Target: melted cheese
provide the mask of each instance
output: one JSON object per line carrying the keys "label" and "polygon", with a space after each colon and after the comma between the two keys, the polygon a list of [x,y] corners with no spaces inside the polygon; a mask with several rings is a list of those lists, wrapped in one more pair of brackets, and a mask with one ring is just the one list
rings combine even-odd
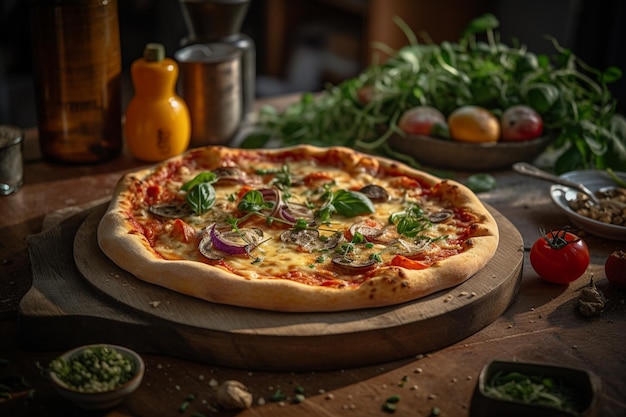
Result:
{"label": "melted cheese", "polygon": [[[317,186],[305,185],[301,180],[310,175],[319,176],[321,172],[332,179],[331,190],[358,190],[367,185],[374,184],[381,186],[390,194],[389,201],[374,203],[375,212],[354,217],[346,217],[335,213],[331,216],[329,224],[317,225],[320,235],[329,238],[337,232],[349,237],[349,230],[352,225],[364,222],[383,225],[389,228],[391,237],[387,241],[351,244],[346,239],[333,249],[309,250],[296,244],[283,242],[280,235],[291,227],[277,221],[268,223],[266,218],[256,215],[238,225],[239,228],[255,226],[263,230],[262,242],[252,249],[249,254],[235,255],[221,254],[223,259],[219,261],[210,260],[201,254],[197,246],[211,224],[225,222],[229,217],[241,218],[244,214],[236,209],[243,193],[251,188],[257,189],[272,188],[276,175],[256,175],[257,170],[281,168],[269,162],[261,162],[253,168],[243,167],[253,181],[253,188],[250,184],[214,183],[217,198],[213,207],[204,214],[184,217],[184,222],[193,229],[193,238],[184,242],[174,224],[176,220],[160,218],[150,213],[148,199],[139,205],[135,213],[136,220],[143,225],[156,221],[163,223],[163,232],[158,234],[153,246],[156,251],[166,259],[186,259],[213,264],[250,279],[281,277],[316,285],[330,285],[339,286],[357,282],[371,271],[358,278],[354,274],[332,265],[332,257],[345,255],[359,262],[365,262],[373,257],[378,260],[377,267],[385,267],[398,253],[406,253],[419,259],[432,262],[463,250],[460,240],[464,239],[467,227],[459,227],[460,222],[453,217],[441,223],[436,223],[420,234],[432,241],[420,241],[404,236],[399,236],[389,221],[391,214],[405,211],[410,204],[418,205],[426,213],[435,213],[447,208],[438,200],[429,198],[430,189],[413,186],[409,188],[397,187],[401,182],[397,176],[374,175],[365,169],[350,172],[331,166],[319,166],[314,160],[297,160],[288,162],[290,174],[295,183],[286,189],[290,196],[288,201],[313,206],[315,211],[325,203],[321,199],[323,181],[317,182]],[[184,193],[180,191],[181,185],[190,180],[198,173],[184,166],[177,173],[178,179],[164,184],[160,195],[184,201]],[[411,252],[418,247],[418,253]]]}

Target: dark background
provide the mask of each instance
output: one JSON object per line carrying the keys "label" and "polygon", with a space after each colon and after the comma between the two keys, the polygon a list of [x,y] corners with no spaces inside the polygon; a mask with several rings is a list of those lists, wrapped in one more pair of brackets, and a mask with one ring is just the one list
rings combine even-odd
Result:
{"label": "dark background", "polygon": [[[556,38],[562,46],[567,47],[589,64],[601,70],[611,65],[626,70],[626,1],[615,0],[483,0],[484,11],[495,13],[501,23],[502,41],[517,39],[533,52],[548,53],[555,50],[543,35],[550,35]],[[268,74],[267,50],[268,0],[252,0],[242,31],[252,37],[256,45],[257,96],[267,96],[305,90],[309,91],[323,88],[325,82],[339,82],[341,78],[356,75],[366,64],[362,58],[354,60],[339,56],[334,62],[343,62],[342,70],[317,66],[305,65],[303,59],[321,57],[327,37],[332,36],[333,27],[324,23],[338,20],[355,25],[354,36],[357,42],[361,35],[358,20],[345,15],[345,11],[333,5],[332,1],[317,1],[316,13],[301,13],[294,25],[298,28],[284,45],[284,72]],[[0,0],[0,123],[9,123],[27,127],[36,125],[32,73],[32,57],[28,0]],[[125,84],[129,83],[129,68],[133,60],[141,56],[146,42],[159,42],[165,44],[167,56],[171,56],[181,45],[181,40],[188,35],[178,0],[118,0],[123,67]],[[623,114],[626,102],[626,79],[610,86],[619,104],[618,110]],[[315,0],[288,0],[291,6],[298,3],[309,7]],[[457,33],[450,33],[450,41],[458,39]],[[458,0],[459,9],[466,4],[464,0]],[[356,3],[362,3],[368,0],[349,0]],[[123,100],[129,100],[128,89]],[[456,13],[451,7],[450,14]]]}

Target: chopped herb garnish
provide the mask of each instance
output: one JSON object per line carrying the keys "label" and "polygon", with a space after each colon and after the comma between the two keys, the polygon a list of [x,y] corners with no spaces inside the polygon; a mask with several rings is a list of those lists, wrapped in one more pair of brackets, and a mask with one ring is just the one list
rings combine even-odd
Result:
{"label": "chopped herb garnish", "polygon": [[270,399],[273,402],[285,401],[286,397],[283,392],[279,389],[277,389],[273,394]]}
{"label": "chopped herb garnish", "polygon": [[275,175],[270,184],[276,185],[279,189],[284,190],[288,189],[292,184],[292,178],[289,166],[285,164],[279,169],[257,169],[256,173],[260,175]]}
{"label": "chopped herb garnish", "polygon": [[389,413],[395,413],[397,409],[397,404],[400,400],[400,398],[398,395],[394,395],[390,397],[386,399],[386,400],[382,406],[382,410]]}
{"label": "chopped herb garnish", "polygon": [[432,223],[425,214],[421,207],[411,204],[408,208],[401,212],[390,215],[389,222],[396,225],[396,228],[399,234],[411,238],[417,237],[423,232],[432,226]]}

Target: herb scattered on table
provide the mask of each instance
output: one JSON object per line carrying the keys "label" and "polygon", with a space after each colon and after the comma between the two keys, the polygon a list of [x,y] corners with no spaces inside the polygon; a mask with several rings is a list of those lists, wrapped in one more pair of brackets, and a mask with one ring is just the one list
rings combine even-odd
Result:
{"label": "herb scattered on table", "polygon": [[382,406],[382,410],[389,413],[395,413],[397,409],[397,405],[400,401],[400,397],[398,395],[395,395],[388,397],[385,401]]}
{"label": "herb scattered on table", "polygon": [[497,183],[495,178],[491,175],[486,173],[480,173],[469,176],[463,183],[474,192],[477,193],[490,191],[496,188]]}
{"label": "herb scattered on table", "polygon": [[31,386],[22,376],[14,375],[7,375],[0,378],[0,403],[16,398],[29,398],[33,396],[34,390]]}
{"label": "herb scattered on table", "polygon": [[501,41],[498,31],[499,22],[493,15],[487,14],[472,21],[458,42],[421,43],[400,18],[394,20],[405,33],[410,44],[396,51],[379,44],[381,50],[392,56],[386,62],[373,64],[363,70],[360,74],[337,85],[330,85],[319,94],[304,93],[300,100],[281,112],[270,106],[261,109],[257,129],[244,140],[242,147],[259,147],[274,139],[284,145],[309,144],[322,146],[341,145],[376,154],[383,154],[413,165],[418,165],[411,157],[394,151],[386,141],[391,135],[403,133],[397,124],[403,112],[418,105],[429,105],[448,115],[455,109],[464,105],[482,106],[497,114],[516,104],[528,105],[540,114],[544,122],[544,133],[556,136],[551,146],[558,157],[552,162],[554,171],[560,173],[575,169],[598,168],[626,169],[626,118],[616,112],[616,101],[607,86],[620,79],[623,71],[616,67],[609,67],[603,71],[589,66],[572,52],[551,39],[555,51],[553,55],[537,54],[516,43],[508,45]]}
{"label": "herb scattered on table", "polygon": [[180,413],[184,413],[188,408],[189,406],[195,399],[196,398],[194,394],[189,394],[181,404],[178,409],[178,410]]}

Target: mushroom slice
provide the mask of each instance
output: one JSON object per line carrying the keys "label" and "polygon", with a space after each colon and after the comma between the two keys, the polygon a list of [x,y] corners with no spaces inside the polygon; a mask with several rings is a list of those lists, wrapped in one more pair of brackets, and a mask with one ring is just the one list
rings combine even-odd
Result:
{"label": "mushroom slice", "polygon": [[451,217],[453,216],[453,212],[450,210],[445,210],[445,209],[438,212],[428,214],[428,219],[433,223],[439,223],[445,221]]}
{"label": "mushroom slice", "polygon": [[404,239],[397,239],[393,245],[394,252],[410,258],[410,257],[421,253],[430,246],[430,242],[427,240],[422,240],[408,241]]}
{"label": "mushroom slice", "polygon": [[370,184],[363,187],[358,191],[365,195],[374,202],[384,202],[389,200],[389,195],[387,191],[382,187],[378,185],[374,184]]}
{"label": "mushroom slice", "polygon": [[356,223],[350,226],[349,230],[351,235],[354,236],[358,233],[362,234],[366,239],[374,238],[379,235],[382,231],[382,226],[378,227],[380,225],[374,225],[370,222],[359,222],[361,223]]}
{"label": "mushroom slice", "polygon": [[373,269],[379,264],[375,259],[368,259],[364,261],[360,262],[344,256],[337,256],[332,259],[332,264],[336,267],[341,271],[345,273],[353,275],[360,274],[364,273]]}
{"label": "mushroom slice", "polygon": [[331,249],[337,246],[343,239],[343,235],[340,233],[335,233],[329,237],[321,236],[318,230],[314,229],[290,229],[281,233],[280,238],[283,242],[297,245],[308,252],[312,252],[316,250],[322,250]]}
{"label": "mushroom slice", "polygon": [[312,229],[290,229],[281,233],[280,238],[283,242],[297,245],[303,249],[307,251],[311,252],[319,247],[320,240],[319,239],[319,231]]}
{"label": "mushroom slice", "polygon": [[205,257],[211,260],[220,260],[225,257],[225,253],[217,250],[213,248],[212,241],[212,237],[208,233],[203,236],[200,242],[198,248],[201,254]]}
{"label": "mushroom slice", "polygon": [[158,216],[166,218],[182,218],[187,217],[193,214],[193,212],[186,202],[174,201],[170,201],[172,202],[161,203],[149,206],[149,212]]}
{"label": "mushroom slice", "polygon": [[220,167],[211,171],[218,177],[218,183],[236,183],[234,184],[243,183],[247,183],[249,180],[247,173],[243,170],[239,168],[235,167]]}
{"label": "mushroom slice", "polygon": [[383,225],[382,223],[374,222],[370,220],[362,222],[356,223],[350,226],[349,231],[350,235],[354,236],[359,233],[368,241],[374,243],[386,243],[398,238],[398,234],[396,228]]}

